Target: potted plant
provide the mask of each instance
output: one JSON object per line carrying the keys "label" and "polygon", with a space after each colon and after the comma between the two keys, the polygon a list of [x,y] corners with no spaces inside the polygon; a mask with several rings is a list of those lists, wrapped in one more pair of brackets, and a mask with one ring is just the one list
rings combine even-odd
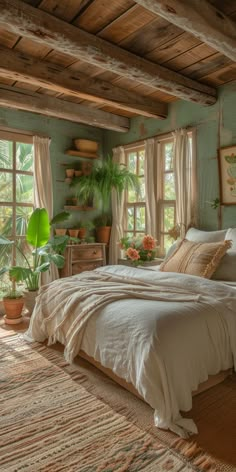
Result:
{"label": "potted plant", "polygon": [[21,255],[24,261],[24,265],[20,266],[16,266],[6,267],[2,269],[2,273],[8,271],[10,278],[13,282],[24,282],[27,288],[27,291],[25,295],[25,305],[30,313],[33,309],[35,298],[37,295],[40,283],[40,279],[41,273],[48,271],[52,262],[59,268],[62,268],[64,264],[64,256],[62,255],[64,251],[69,238],[69,236],[56,236],[50,239],[51,227],[54,224],[67,217],[67,213],[63,212],[50,221],[47,211],[43,208],[41,209],[37,208],[32,213],[27,226],[26,235],[26,241],[32,250],[26,255],[15,241],[11,241],[3,237],[0,238],[0,245],[4,245],[6,249],[10,245],[15,245],[16,249]]}
{"label": "potted plant", "polygon": [[80,239],[84,240],[86,237],[88,232],[94,229],[94,225],[92,221],[90,220],[80,220],[78,223],[77,227],[79,228],[79,232],[78,235]]}
{"label": "potted plant", "polygon": [[[10,287],[5,293],[3,297],[3,306],[5,314],[4,318],[6,324],[18,324],[22,322],[22,311],[24,304],[25,300],[22,292],[16,289],[16,282],[13,277],[10,281]],[[0,276],[6,273],[7,269],[3,267],[0,271]]]}
{"label": "potted plant", "polygon": [[[93,195],[93,199],[101,203],[101,216],[104,222],[110,212],[110,201],[112,190],[115,189],[119,198],[120,198],[123,191],[129,187],[139,189],[139,179],[137,175],[131,172],[123,165],[114,162],[110,156],[106,159],[104,159],[98,163],[94,163],[90,174],[81,176],[79,179],[73,179],[71,186],[75,187],[78,198],[82,199],[85,205]],[[105,242],[109,242],[109,236],[108,238]],[[107,226],[106,222],[105,226]],[[101,242],[105,241],[98,241]]]}

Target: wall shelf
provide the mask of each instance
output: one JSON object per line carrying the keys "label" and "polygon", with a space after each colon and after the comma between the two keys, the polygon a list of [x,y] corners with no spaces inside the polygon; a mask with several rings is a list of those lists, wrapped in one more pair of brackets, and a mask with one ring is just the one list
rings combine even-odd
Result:
{"label": "wall shelf", "polygon": [[67,150],[65,153],[65,154],[76,157],[80,157],[90,159],[97,159],[98,157],[98,155],[94,153],[84,152],[76,150]]}
{"label": "wall shelf", "polygon": [[64,208],[64,210],[77,210],[86,211],[93,210],[96,208],[92,207],[83,206],[71,205],[65,205]]}

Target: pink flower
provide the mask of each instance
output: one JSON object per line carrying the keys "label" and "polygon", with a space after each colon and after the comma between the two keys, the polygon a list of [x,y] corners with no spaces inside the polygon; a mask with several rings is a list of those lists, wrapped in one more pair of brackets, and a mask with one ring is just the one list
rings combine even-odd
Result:
{"label": "pink flower", "polygon": [[136,260],[140,259],[140,256],[138,251],[137,250],[130,247],[126,252],[126,256],[130,259],[132,260]]}
{"label": "pink flower", "polygon": [[144,250],[152,250],[154,249],[156,245],[155,240],[152,236],[148,235],[145,235],[143,239],[143,242],[142,242]]}

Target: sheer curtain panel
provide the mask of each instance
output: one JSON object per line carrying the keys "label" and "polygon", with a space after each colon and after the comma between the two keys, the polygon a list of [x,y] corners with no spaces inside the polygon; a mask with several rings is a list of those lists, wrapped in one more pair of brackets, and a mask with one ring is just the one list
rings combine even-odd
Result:
{"label": "sheer curtain panel", "polygon": [[[121,256],[121,251],[118,244],[120,239],[123,235],[123,229],[125,224],[124,197],[124,191],[120,198],[115,190],[113,188],[111,196],[112,221],[112,225],[110,238],[109,249],[109,264],[117,264],[118,260]],[[120,164],[125,164],[125,151],[123,145],[113,149],[113,161]]]}

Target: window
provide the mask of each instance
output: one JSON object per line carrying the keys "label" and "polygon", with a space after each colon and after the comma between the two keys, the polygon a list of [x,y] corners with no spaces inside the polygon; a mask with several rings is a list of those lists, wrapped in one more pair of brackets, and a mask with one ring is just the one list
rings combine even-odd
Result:
{"label": "window", "polygon": [[162,254],[166,252],[172,244],[173,241],[170,238],[168,232],[176,223],[176,207],[175,184],[173,164],[173,152],[174,140],[171,138],[163,140],[160,141],[160,155],[162,162],[162,174],[161,183],[162,187],[161,192],[160,211],[160,215],[159,242]]}
{"label": "window", "polygon": [[130,149],[126,151],[126,163],[128,170],[129,170],[139,176],[140,180],[140,192],[130,189],[126,192],[125,217],[125,222],[124,235],[131,236],[137,236],[145,234],[146,230],[146,215],[145,192],[144,169],[144,164],[145,154],[144,145],[138,147]]}
{"label": "window", "polygon": [[[25,238],[26,227],[34,206],[33,185],[33,150],[32,137],[24,135],[0,131],[0,234],[9,239],[15,240],[25,252],[27,249]],[[6,256],[0,249],[0,267],[7,265],[12,262],[15,264],[22,263],[23,257],[12,246]]]}

